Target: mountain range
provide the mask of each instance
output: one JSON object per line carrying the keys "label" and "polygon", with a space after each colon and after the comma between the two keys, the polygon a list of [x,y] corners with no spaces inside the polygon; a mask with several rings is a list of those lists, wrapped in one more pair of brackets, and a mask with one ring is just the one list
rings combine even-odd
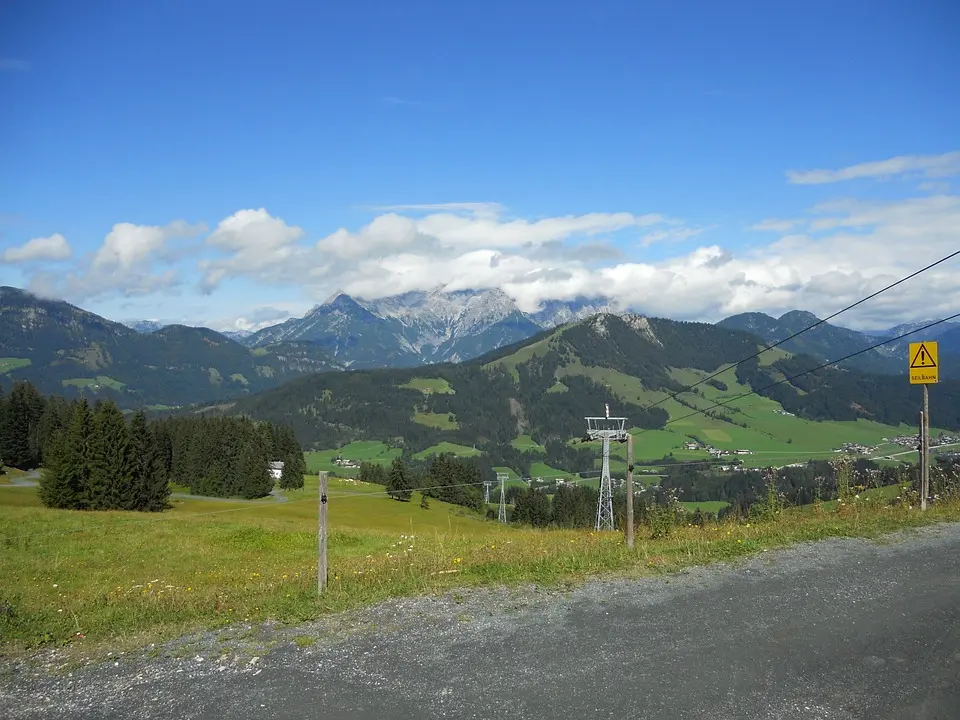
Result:
{"label": "mountain range", "polygon": [[544,329],[601,312],[609,312],[613,307],[603,299],[577,298],[572,301],[551,301],[534,314],[522,313],[511,298],[499,289],[446,291],[439,288],[429,292],[415,291],[371,301],[359,300],[339,291],[301,318],[292,318],[278,325],[265,328],[243,339],[244,343],[254,347],[273,342],[291,340],[314,342],[351,369],[391,366],[401,367],[440,362],[460,362],[480,355],[490,350],[525,339]]}
{"label": "mountain range", "polygon": [[[252,333],[219,333],[209,329],[159,323],[155,320],[114,322],[61,301],[45,300],[17,288],[1,287],[0,292],[0,384],[28,378],[45,392],[87,393],[114,397],[121,406],[172,406],[219,401],[265,390],[302,374],[331,370],[415,367],[431,363],[464,362],[529,339],[536,340],[557,327],[601,314],[637,318],[602,298],[579,297],[571,301],[548,301],[536,313],[524,313],[502,290],[413,292],[372,301],[355,299],[340,291],[305,315]],[[824,363],[878,343],[879,338],[826,323],[780,346],[786,352],[808,355]],[[716,325],[721,329],[747,332],[766,343],[776,342],[818,321],[811,313],[793,311],[776,318],[757,312],[728,317]],[[844,368],[875,373],[904,374],[909,337],[843,362]],[[939,339],[943,377],[957,377],[960,363],[949,359],[960,354],[960,325],[944,324],[923,333],[922,339]],[[897,326],[882,334],[889,337],[913,328]]]}
{"label": "mountain range", "polygon": [[[223,333],[250,347],[294,340],[316,344],[345,368],[408,367],[437,362],[461,362],[560,325],[602,313],[625,315],[630,311],[602,297],[578,297],[572,300],[547,300],[537,312],[523,313],[512,299],[499,289],[446,291],[438,288],[372,300],[363,300],[338,292],[300,317],[247,334]],[[924,326],[930,321],[896,326],[884,331],[865,333],[825,323],[780,346],[786,351],[808,355],[825,362],[864,350],[884,340]],[[769,343],[776,343],[820,321],[813,313],[795,310],[776,317],[757,312],[738,314],[719,321],[718,326],[751,332]],[[841,364],[846,368],[878,373],[903,374],[906,369],[907,345],[920,336],[906,338],[865,352]],[[943,323],[923,333],[923,339],[939,339],[944,354],[960,354],[960,323]],[[150,320],[132,326],[147,329],[152,327]],[[947,371],[955,375],[955,362]]]}
{"label": "mountain range", "polygon": [[[777,347],[795,354],[806,354],[825,363],[858,352],[862,354],[840,363],[838,367],[882,374],[905,374],[908,367],[907,357],[910,343],[925,340],[938,341],[940,354],[948,361],[941,363],[941,374],[948,377],[960,378],[960,323],[943,323],[892,342],[887,341],[922,328],[934,321],[922,321],[914,323],[897,325],[887,330],[867,334],[825,323],[783,343]],[[784,314],[777,318],[761,313],[745,313],[732,316],[720,321],[718,326],[750,332],[769,344],[777,343],[821,321],[812,313],[796,310]]]}
{"label": "mountain range", "polygon": [[[377,440],[419,454],[458,443],[464,452],[481,451],[494,465],[518,468],[518,440],[527,448],[536,444],[554,468],[594,461],[596,448],[580,459],[577,440],[584,435],[586,414],[602,415],[606,403],[615,415],[628,417],[631,426],[659,432],[639,439],[639,452],[649,456],[651,444],[669,450],[690,441],[725,448],[758,447],[795,456],[799,449],[824,453],[848,431],[859,437],[901,434],[900,426],[915,423],[918,401],[917,390],[902,377],[819,366],[813,357],[781,351],[771,359],[742,361],[763,346],[757,335],[719,325],[600,313],[462,363],[309,375],[253,396],[219,406],[222,412],[242,414],[293,426],[305,447],[334,448],[359,440]],[[937,427],[960,428],[960,382],[945,380],[935,389]],[[807,420],[875,421],[852,429],[834,425],[814,430]],[[759,396],[735,401],[753,388]]]}
{"label": "mountain range", "polygon": [[19,379],[29,380],[43,392],[75,396],[83,393],[112,398],[123,408],[146,406],[175,406],[220,400],[263,390],[305,373],[342,369],[341,365],[311,343],[276,343],[250,349],[210,329],[170,325],[151,332],[140,332],[61,301],[41,299],[17,288],[0,287],[0,384]]}

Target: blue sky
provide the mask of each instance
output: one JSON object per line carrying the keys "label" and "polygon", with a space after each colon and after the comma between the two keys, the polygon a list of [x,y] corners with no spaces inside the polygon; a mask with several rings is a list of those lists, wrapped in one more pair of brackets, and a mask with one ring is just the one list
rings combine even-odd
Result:
{"label": "blue sky", "polygon": [[[710,320],[749,309],[778,313],[797,306],[824,314],[960,246],[960,122],[960,6],[945,0],[906,2],[408,2],[65,2],[10,0],[0,7],[0,282],[60,297],[115,319],[147,317],[244,328],[302,312],[340,287],[364,297],[439,286],[501,287],[527,309],[549,298],[599,293],[649,314]],[[906,288],[848,319],[851,325],[871,326],[958,310],[960,292],[947,267],[921,286]]]}

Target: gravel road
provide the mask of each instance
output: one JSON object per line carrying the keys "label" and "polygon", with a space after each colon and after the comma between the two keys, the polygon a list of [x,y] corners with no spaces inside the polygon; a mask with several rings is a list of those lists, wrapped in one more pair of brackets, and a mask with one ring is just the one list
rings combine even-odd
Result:
{"label": "gravel road", "polygon": [[882,541],[832,540],[764,553],[741,563],[708,567],[645,580],[597,580],[570,591],[525,588],[481,590],[395,601],[295,628],[242,627],[185,638],[163,647],[66,672],[55,670],[52,655],[40,666],[6,666],[0,676],[0,715],[9,718],[251,718],[309,718],[367,720],[390,718],[690,718],[955,720],[960,717],[960,523],[933,527]]}

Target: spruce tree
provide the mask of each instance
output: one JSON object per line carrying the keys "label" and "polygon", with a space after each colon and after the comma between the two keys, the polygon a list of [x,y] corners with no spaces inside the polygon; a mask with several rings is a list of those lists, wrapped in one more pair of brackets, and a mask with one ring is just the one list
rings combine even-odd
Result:
{"label": "spruce tree", "polygon": [[268,453],[262,435],[253,428],[253,432],[248,430],[245,434],[239,460],[239,474],[241,482],[240,494],[245,498],[252,499],[268,495],[273,488],[274,481],[269,472],[268,465]]}
{"label": "spruce tree", "polygon": [[143,410],[134,414],[130,426],[130,451],[133,482],[132,505],[129,509],[150,512],[159,512],[166,508],[170,490],[157,436],[148,426]]}
{"label": "spruce tree", "polygon": [[94,414],[93,435],[91,446],[91,471],[87,497],[90,508],[95,510],[112,509],[134,509],[134,480],[131,460],[129,432],[122,413],[110,399],[99,402]]}
{"label": "spruce tree", "polygon": [[397,500],[404,501],[409,501],[412,495],[412,484],[410,480],[408,469],[402,459],[398,457],[394,459],[392,463],[387,485],[387,491],[389,496]]}
{"label": "spruce tree", "polygon": [[292,430],[285,425],[278,428],[274,426],[275,456],[278,451],[284,464],[279,484],[282,489],[298,489],[304,487],[304,476],[307,471],[306,464],[302,449]]}
{"label": "spruce tree", "polygon": [[40,451],[38,439],[39,422],[44,408],[43,398],[31,383],[24,381],[17,381],[2,405],[3,416],[0,420],[0,455],[6,464],[21,469],[28,470],[38,467],[40,463]]}
{"label": "spruce tree", "polygon": [[90,509],[88,499],[91,470],[91,442],[93,434],[93,419],[88,402],[85,398],[75,402],[68,429],[56,435],[50,447],[51,461],[48,468],[41,477],[40,488],[40,499],[46,506],[59,508]]}

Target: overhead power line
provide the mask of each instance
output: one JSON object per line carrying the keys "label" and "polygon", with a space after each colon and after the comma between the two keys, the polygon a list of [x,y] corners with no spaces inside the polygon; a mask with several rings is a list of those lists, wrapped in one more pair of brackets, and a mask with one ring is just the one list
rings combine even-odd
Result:
{"label": "overhead power line", "polygon": [[[960,313],[955,314],[894,337],[890,338],[837,359],[829,361],[815,367],[777,381],[761,388],[740,394],[726,400],[673,419],[665,423],[663,427],[706,412],[715,408],[726,406],[730,403],[751,395],[758,395],[764,391],[841,362],[922,331],[934,326],[960,317]],[[648,428],[640,431],[637,435],[643,434],[651,430],[661,428]]]}
{"label": "overhead power line", "polygon": [[[761,350],[735,363],[731,366],[725,367],[678,391],[650,405],[644,407],[645,411],[654,408],[671,399],[675,399],[680,395],[714,378],[730,369],[755,358],[801,335],[862,304],[936,266],[960,255],[960,249],[918,270],[877,291],[810,325],[773,344],[764,346]],[[875,348],[866,348],[864,352]]]}

